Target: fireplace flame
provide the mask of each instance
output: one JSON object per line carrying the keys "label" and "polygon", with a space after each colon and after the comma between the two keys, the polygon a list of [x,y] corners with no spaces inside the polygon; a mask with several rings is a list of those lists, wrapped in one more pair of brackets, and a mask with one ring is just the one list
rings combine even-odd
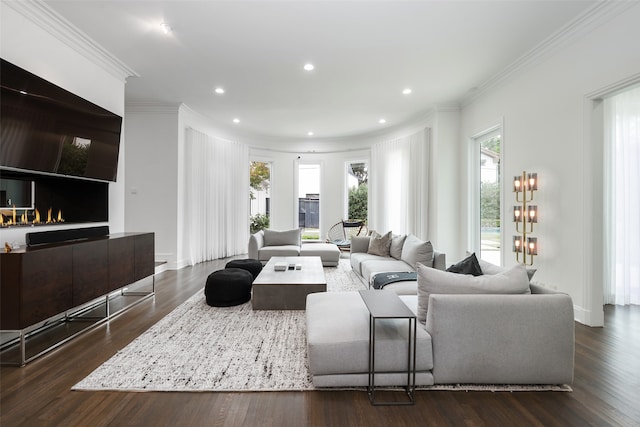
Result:
{"label": "fireplace flame", "polygon": [[[26,226],[43,224],[40,212],[37,208],[31,214],[28,210],[24,210],[22,214],[18,213],[14,205],[12,211],[0,211],[0,227],[5,228],[15,226]],[[49,208],[47,212],[47,219],[45,224],[53,224],[66,222],[64,221],[62,210],[58,210],[56,218],[54,217],[53,208]]]}

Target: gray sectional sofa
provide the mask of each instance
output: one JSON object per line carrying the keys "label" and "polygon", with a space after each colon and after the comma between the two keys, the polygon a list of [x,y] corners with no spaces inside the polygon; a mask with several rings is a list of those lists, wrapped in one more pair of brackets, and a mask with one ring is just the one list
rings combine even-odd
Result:
{"label": "gray sectional sofa", "polygon": [[[389,254],[381,255],[369,252],[369,247],[372,236],[357,236],[352,238],[350,261],[352,269],[368,287],[376,274],[387,272],[415,272],[417,263],[442,270],[446,269],[446,254],[434,250],[430,242],[422,240],[412,235],[393,235],[390,241]],[[401,281],[386,285],[385,288],[402,295],[417,295],[417,280]]]}
{"label": "gray sectional sofa", "polygon": [[283,257],[304,256],[320,256],[323,266],[338,266],[340,255],[340,250],[335,244],[325,243],[308,243],[302,244],[301,239],[301,229],[286,230],[282,231],[266,229],[257,232],[251,235],[248,245],[248,257],[252,259],[256,259],[260,261],[264,264],[273,256]]}
{"label": "gray sectional sofa", "polygon": [[[519,265],[509,269],[485,268],[493,273],[476,277],[452,273],[418,265],[417,294],[398,296],[418,317],[417,343],[416,384],[424,386],[439,384],[569,384],[573,381],[574,346],[574,317],[571,297],[530,283],[524,266]],[[313,382],[316,387],[337,387],[366,386],[368,382],[369,313],[358,291],[308,294],[306,310],[308,355]],[[386,319],[377,321],[376,370],[376,385],[399,386],[406,384],[407,344],[407,321]],[[395,298],[394,293],[386,288],[379,292],[387,292]]]}

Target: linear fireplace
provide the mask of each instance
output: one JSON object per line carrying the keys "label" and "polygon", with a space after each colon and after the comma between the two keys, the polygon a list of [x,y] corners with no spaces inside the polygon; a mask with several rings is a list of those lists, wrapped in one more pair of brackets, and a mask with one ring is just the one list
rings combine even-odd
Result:
{"label": "linear fireplace", "polygon": [[0,210],[0,224],[1,228],[32,226],[63,223],[107,222],[109,213],[108,204],[108,183],[104,182],[2,170],[0,176],[2,183],[0,193],[2,206]]}

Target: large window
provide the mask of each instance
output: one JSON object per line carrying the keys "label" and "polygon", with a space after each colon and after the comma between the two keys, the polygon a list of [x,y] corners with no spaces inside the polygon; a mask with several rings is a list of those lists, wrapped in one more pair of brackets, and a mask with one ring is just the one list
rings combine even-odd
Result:
{"label": "large window", "polygon": [[479,136],[474,139],[474,145],[479,163],[475,180],[479,194],[476,199],[478,204],[476,212],[478,213],[477,219],[478,223],[472,228],[479,234],[479,245],[475,245],[479,250],[479,258],[497,265],[501,265],[502,253],[501,198],[501,134],[499,128]]}
{"label": "large window", "polygon": [[254,233],[262,229],[269,228],[270,218],[270,193],[271,171],[271,164],[267,162],[250,161],[250,188],[249,192],[250,198],[250,232]]}
{"label": "large window", "polygon": [[367,222],[368,214],[368,167],[366,162],[347,162],[346,167],[347,202],[347,208],[346,219],[355,220],[362,220]]}
{"label": "large window", "polygon": [[321,178],[320,173],[321,169],[319,163],[298,163],[298,225],[302,230],[302,240],[320,240],[319,228],[320,218],[320,186]]}

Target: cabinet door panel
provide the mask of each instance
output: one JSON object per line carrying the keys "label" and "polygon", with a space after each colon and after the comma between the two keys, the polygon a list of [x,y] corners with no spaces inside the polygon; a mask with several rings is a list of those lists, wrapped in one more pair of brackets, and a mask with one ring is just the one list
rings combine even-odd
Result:
{"label": "cabinet door panel", "polygon": [[76,306],[84,303],[108,293],[108,240],[102,240],[79,243],[73,246],[73,305]]}
{"label": "cabinet door panel", "polygon": [[71,246],[46,249],[41,249],[28,252],[23,255],[22,272],[22,303],[21,324],[22,328],[32,325],[69,309],[73,307],[72,298],[72,276],[73,270],[72,266],[73,252]]}
{"label": "cabinet door panel", "polygon": [[134,278],[136,281],[154,274],[155,266],[154,241],[154,233],[148,233],[135,236],[135,276]]}
{"label": "cabinet door panel", "polygon": [[134,282],[134,240],[130,237],[123,237],[121,238],[114,238],[109,241],[109,273],[110,278],[109,285],[109,292],[128,285]]}

